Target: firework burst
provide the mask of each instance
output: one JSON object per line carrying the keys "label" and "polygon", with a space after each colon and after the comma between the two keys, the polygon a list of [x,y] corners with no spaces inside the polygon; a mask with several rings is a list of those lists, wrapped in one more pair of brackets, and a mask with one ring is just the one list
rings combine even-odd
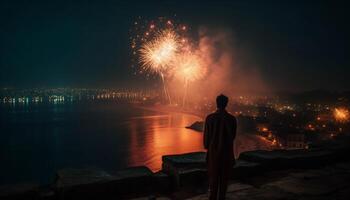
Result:
{"label": "firework burst", "polygon": [[176,58],[176,60],[177,70],[175,71],[176,75],[179,79],[182,79],[186,82],[192,82],[200,79],[204,77],[206,71],[205,69],[201,63],[201,59],[196,54],[188,53],[184,53]]}
{"label": "firework burst", "polygon": [[171,103],[170,91],[168,89],[170,81],[184,81],[185,88],[184,92],[183,105],[187,96],[187,91],[190,83],[198,80],[204,77],[206,71],[201,62],[201,58],[193,52],[196,52],[193,41],[188,36],[189,27],[183,24],[180,24],[173,20],[161,17],[157,20],[153,21],[143,21],[141,18],[133,24],[135,25],[131,39],[131,48],[138,62],[137,72],[141,74],[146,74],[147,77],[160,77],[163,85],[164,95],[168,98],[170,105]]}
{"label": "firework burst", "polygon": [[189,86],[190,82],[193,82],[198,80],[204,77],[206,71],[205,69],[201,63],[201,61],[200,57],[195,54],[185,51],[187,52],[183,53],[176,58],[176,62],[175,62],[177,66],[175,72],[175,76],[180,80],[184,80],[184,93],[182,102],[182,106],[185,107],[186,102],[188,94]]}
{"label": "firework burst", "polygon": [[179,43],[178,38],[175,32],[171,30],[165,30],[158,33],[156,37],[152,40],[144,43],[141,47],[140,52],[140,61],[143,71],[164,75],[171,66],[179,47]]}

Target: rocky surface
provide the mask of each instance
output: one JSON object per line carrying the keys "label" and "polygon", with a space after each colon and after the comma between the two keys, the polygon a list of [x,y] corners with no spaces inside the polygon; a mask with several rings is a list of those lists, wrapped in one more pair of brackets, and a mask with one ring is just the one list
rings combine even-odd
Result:
{"label": "rocky surface", "polygon": [[0,187],[0,199],[28,199],[28,200],[32,199],[36,199],[38,195],[39,185],[32,183],[28,183],[26,184],[20,184],[8,185],[4,185]]}
{"label": "rocky surface", "polygon": [[[311,150],[297,150],[251,151],[242,153],[234,166],[230,184],[227,195],[228,199],[339,199],[347,199],[350,194],[350,161],[347,153],[350,149],[350,140],[348,136],[337,140],[327,142]],[[0,187],[0,199],[127,199],[145,196],[138,199],[156,199],[160,197],[164,199],[207,199],[207,175],[205,159],[205,152],[195,152],[186,154],[162,156],[163,163],[162,171],[155,173],[151,172],[147,167],[134,167],[123,170],[112,172],[96,169],[65,169],[58,171],[56,180],[51,186],[42,187],[34,184],[25,184]]]}
{"label": "rocky surface", "polygon": [[77,186],[98,183],[102,183],[107,181],[114,180],[113,179],[112,175],[102,170],[94,169],[62,169],[64,170],[59,170],[57,173],[56,187],[59,189],[66,189]]}
{"label": "rocky surface", "polygon": [[191,153],[172,155],[166,155],[162,157],[163,166],[162,166],[164,169],[164,165],[170,164],[171,165],[175,167],[182,168],[205,168],[206,166],[205,164],[206,152],[191,152]]}
{"label": "rocky surface", "polygon": [[162,156],[162,171],[167,174],[170,178],[171,184],[173,188],[178,188],[182,186],[191,184],[195,184],[202,180],[206,178],[206,165],[205,161],[206,153],[204,152],[194,152],[192,153]]}
{"label": "rocky surface", "polygon": [[[276,170],[281,170],[293,168],[302,169],[309,169],[328,165],[330,162],[334,163],[338,160],[347,160],[347,157],[340,157],[338,151],[328,150],[317,149],[313,150],[276,150],[270,151],[262,150],[245,152],[240,155],[236,162],[236,164],[233,168],[232,178],[238,178],[246,176],[256,176],[254,175]],[[162,171],[170,176],[172,184],[176,187],[182,187],[184,182],[188,184],[188,181],[181,181],[196,174],[198,176],[198,180],[202,180],[206,173],[205,152],[193,152],[195,153],[163,156],[162,161],[163,159]],[[196,180],[192,180],[192,184],[196,183]]]}
{"label": "rocky surface", "polygon": [[57,176],[57,180],[55,184],[55,189],[58,195],[62,199],[94,198],[106,197],[107,198],[113,198],[120,197],[131,194],[133,195],[154,192],[153,189],[156,188],[153,173],[146,167],[134,167],[115,172],[110,172],[108,173],[102,170],[92,169],[66,169],[58,171]]}
{"label": "rocky surface", "polygon": [[242,160],[258,163],[262,164],[265,168],[270,169],[282,169],[294,167],[301,168],[310,168],[329,163],[335,161],[335,152],[327,150],[279,150],[267,151],[260,150],[256,151],[245,152],[241,153],[239,159]]}
{"label": "rocky surface", "polygon": [[[350,193],[350,185],[348,184],[350,181],[350,162],[345,163],[340,163],[317,169],[303,170],[291,170],[279,172],[278,174],[274,173],[267,173],[262,176],[258,176],[252,179],[243,180],[244,184],[237,182],[231,183],[228,188],[227,195],[227,199],[244,200],[259,200],[268,199],[272,200],[276,199],[296,199],[301,200],[305,199],[322,200],[331,199],[344,200],[349,199]],[[203,194],[196,196],[187,199],[196,200],[208,199],[207,194]]]}

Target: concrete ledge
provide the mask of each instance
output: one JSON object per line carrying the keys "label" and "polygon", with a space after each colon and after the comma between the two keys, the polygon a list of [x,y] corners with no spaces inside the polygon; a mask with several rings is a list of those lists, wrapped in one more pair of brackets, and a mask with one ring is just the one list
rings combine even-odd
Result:
{"label": "concrete ledge", "polygon": [[311,150],[313,151],[305,150],[281,150],[267,151],[260,150],[254,151],[244,152],[239,155],[239,160],[242,160],[261,164],[262,168],[265,170],[276,170],[290,168],[311,168],[325,165],[335,160],[334,156],[335,156],[334,152],[326,150]]}
{"label": "concrete ledge", "polygon": [[[172,155],[167,155],[162,157],[162,171],[167,174],[170,178],[172,187],[176,189],[182,186],[197,182],[198,181],[203,180],[204,177],[206,177],[206,162],[205,160],[206,156],[206,152],[195,152],[191,153]],[[195,177],[197,174],[198,178]]]}
{"label": "concrete ledge", "polygon": [[192,152],[190,153],[180,154],[172,155],[168,155],[162,156],[163,168],[162,170],[166,170],[164,169],[164,165],[171,164],[172,166],[179,167],[184,168],[182,167],[191,168],[205,168],[206,166],[205,160],[206,156],[206,152]]}
{"label": "concrete ledge", "polygon": [[26,184],[22,184],[6,185],[0,187],[0,199],[3,200],[23,199],[33,200],[38,198],[39,185],[30,183]]}
{"label": "concrete ledge", "polygon": [[154,177],[156,187],[157,185],[157,190],[161,193],[169,193],[172,189],[172,187],[170,179],[168,175],[161,171],[154,173],[153,177]]}
{"label": "concrete ledge", "polygon": [[151,192],[156,187],[152,172],[146,167],[142,166],[143,167],[134,167],[112,173],[108,173],[102,170],[90,169],[68,169],[60,170],[57,174],[56,189],[60,199],[75,199],[86,198],[117,197],[125,195],[133,194],[133,195]]}
{"label": "concrete ledge", "polygon": [[252,162],[241,160],[236,160],[236,163],[231,174],[231,178],[234,179],[236,179],[244,177],[248,177],[256,175],[260,173],[264,169],[262,168],[263,166],[259,163]]}
{"label": "concrete ledge", "polygon": [[[0,187],[0,199],[101,199],[101,197],[108,199],[118,199],[128,197],[136,197],[142,195],[146,195],[164,193],[169,193],[181,187],[197,187],[206,183],[207,179],[206,158],[206,152],[195,152],[184,154],[162,156],[163,163],[161,172],[154,173],[144,166],[127,168],[128,169],[112,172],[107,172],[103,170],[95,169],[64,169],[57,172],[57,177],[53,187],[39,188],[39,186],[34,184],[21,184]],[[241,153],[239,158],[233,168],[232,179],[238,179],[248,177],[260,176],[266,172],[277,170],[293,169],[314,169],[333,164],[349,160],[347,153],[350,147],[348,138],[327,142],[316,149],[306,150],[284,150],[264,151],[260,150]],[[348,172],[348,165],[337,165],[337,169]],[[268,185],[270,189],[277,185]],[[303,177],[308,177],[311,175],[303,175]],[[289,192],[294,191],[294,187]],[[289,179],[285,181],[290,183]]]}

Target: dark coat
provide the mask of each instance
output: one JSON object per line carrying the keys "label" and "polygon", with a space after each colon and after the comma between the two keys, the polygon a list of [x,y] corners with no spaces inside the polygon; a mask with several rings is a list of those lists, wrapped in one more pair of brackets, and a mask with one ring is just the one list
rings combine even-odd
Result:
{"label": "dark coat", "polygon": [[234,140],[236,135],[237,123],[236,118],[225,110],[217,110],[216,112],[209,115],[206,118],[204,130],[204,146],[207,151],[207,160],[209,176],[213,174],[217,173],[218,170],[224,170],[228,172],[227,177],[235,162],[234,151]]}

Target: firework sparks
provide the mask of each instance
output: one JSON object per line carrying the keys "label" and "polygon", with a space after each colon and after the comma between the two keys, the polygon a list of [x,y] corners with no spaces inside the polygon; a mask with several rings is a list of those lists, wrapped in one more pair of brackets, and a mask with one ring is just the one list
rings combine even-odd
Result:
{"label": "firework sparks", "polygon": [[337,120],[335,121],[341,122],[345,122],[349,121],[349,111],[347,109],[343,108],[335,108],[333,113],[334,117]]}
{"label": "firework sparks", "polygon": [[185,53],[177,57],[175,64],[176,63],[177,65],[176,76],[181,79],[185,79],[185,82],[190,82],[195,81],[201,79],[205,75],[206,71],[204,67],[201,64],[200,58],[197,55],[189,53]]}
{"label": "firework sparks", "polygon": [[[175,76],[177,81],[184,81],[185,87],[184,99],[186,99],[189,83],[203,78],[206,72],[202,66],[200,57],[192,52],[196,52],[192,40],[188,37],[187,32],[189,29],[186,25],[177,23],[175,20],[171,20],[164,17],[160,17],[156,20],[149,21],[138,19],[140,20],[135,25],[131,39],[131,48],[138,58],[139,65],[138,72],[145,74],[149,77],[154,75],[160,77],[163,85],[164,94],[169,100],[170,105],[171,103],[170,91],[168,89],[168,84]],[[147,25],[142,25],[144,21]]]}
{"label": "firework sparks", "polygon": [[190,53],[184,53],[177,57],[176,62],[177,66],[175,74],[179,79],[183,79],[185,84],[184,87],[185,87],[182,104],[184,108],[185,106],[188,94],[189,84],[189,83],[200,79],[203,78],[206,71],[201,64],[200,59],[197,55]]}
{"label": "firework sparks", "polygon": [[177,35],[171,30],[166,30],[161,32],[152,40],[143,44],[140,50],[140,61],[144,70],[147,71],[160,74],[164,74],[171,65],[172,60],[173,61],[177,51],[179,47]]}

